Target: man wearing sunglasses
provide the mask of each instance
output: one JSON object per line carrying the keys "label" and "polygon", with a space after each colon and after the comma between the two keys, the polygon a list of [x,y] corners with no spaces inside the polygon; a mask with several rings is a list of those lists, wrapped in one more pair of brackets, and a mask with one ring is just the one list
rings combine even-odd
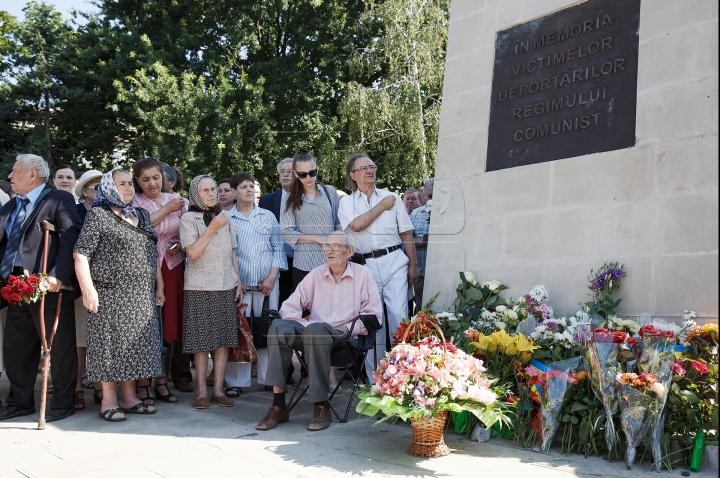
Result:
{"label": "man wearing sunglasses", "polygon": [[342,229],[354,231],[356,251],[352,258],[353,262],[364,264],[372,274],[383,302],[386,308],[386,327],[378,332],[376,339],[376,354],[368,354],[366,369],[370,379],[377,357],[382,357],[391,336],[397,329],[402,319],[408,316],[408,284],[413,284],[419,277],[415,246],[412,234],[413,226],[400,197],[396,194],[376,187],[376,165],[365,153],[359,153],[350,157],[346,164],[346,185],[353,193],[341,199],[338,214]]}

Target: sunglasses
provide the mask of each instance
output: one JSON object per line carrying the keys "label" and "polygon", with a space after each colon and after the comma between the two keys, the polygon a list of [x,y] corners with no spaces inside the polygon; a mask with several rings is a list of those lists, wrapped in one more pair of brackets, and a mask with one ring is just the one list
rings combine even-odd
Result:
{"label": "sunglasses", "polygon": [[86,186],[89,188],[87,189],[99,190],[100,185],[99,183],[91,186]]}
{"label": "sunglasses", "polygon": [[309,176],[312,177],[316,177],[318,174],[318,170],[317,168],[307,172],[300,172],[296,171],[297,176],[301,179],[304,179]]}

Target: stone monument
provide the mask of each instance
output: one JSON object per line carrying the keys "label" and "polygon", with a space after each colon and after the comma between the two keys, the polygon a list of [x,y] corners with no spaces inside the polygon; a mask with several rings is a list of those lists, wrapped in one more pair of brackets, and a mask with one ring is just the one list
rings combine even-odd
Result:
{"label": "stone monument", "polygon": [[504,295],[517,297],[538,284],[545,284],[556,313],[576,312],[579,303],[588,300],[587,275],[606,261],[621,261],[629,271],[617,296],[624,299],[617,313],[678,319],[685,309],[694,309],[705,321],[718,318],[718,1],[698,0],[691,3],[670,0],[452,0],[425,291],[427,297],[442,289],[435,308],[450,307],[461,270],[470,270],[481,280],[498,279],[511,288]]}

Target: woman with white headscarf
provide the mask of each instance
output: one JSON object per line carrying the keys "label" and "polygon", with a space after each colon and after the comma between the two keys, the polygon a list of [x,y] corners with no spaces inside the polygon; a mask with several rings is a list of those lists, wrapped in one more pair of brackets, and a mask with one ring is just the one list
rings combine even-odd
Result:
{"label": "woman with white headscarf", "polygon": [[[185,271],[183,315],[183,353],[194,353],[197,385],[197,390],[193,406],[198,409],[207,409],[212,401],[223,407],[233,406],[235,402],[223,393],[223,379],[228,359],[229,347],[238,347],[237,322],[237,301],[241,301],[245,289],[239,278],[237,261],[233,250],[236,246],[236,239],[228,213],[220,208],[216,182],[208,175],[199,175],[192,180],[189,190],[189,212],[181,217],[180,242],[188,260]],[[209,352],[214,352],[213,366],[216,378],[213,393],[208,401],[206,382]]]}
{"label": "woman with white headscarf", "polygon": [[[127,413],[154,414],[156,410],[136,397],[135,380],[161,374],[161,351],[159,319],[156,306],[164,303],[163,285],[156,247],[157,235],[154,230],[147,210],[131,206],[135,195],[131,176],[127,171],[116,169],[103,176],[92,208],[87,214],[82,230],[74,248],[75,268],[82,293],[83,303],[88,310],[87,323],[87,372],[90,380],[102,383],[103,393],[100,416],[110,422],[124,421]],[[120,381],[120,400],[117,396],[117,381]]]}

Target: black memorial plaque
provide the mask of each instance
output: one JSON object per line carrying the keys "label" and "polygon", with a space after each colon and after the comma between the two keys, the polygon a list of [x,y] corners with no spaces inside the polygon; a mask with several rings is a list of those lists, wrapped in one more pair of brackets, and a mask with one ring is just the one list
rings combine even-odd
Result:
{"label": "black memorial plaque", "polygon": [[635,146],[640,0],[590,0],[583,3],[497,33],[488,136],[487,171],[492,171]]}

